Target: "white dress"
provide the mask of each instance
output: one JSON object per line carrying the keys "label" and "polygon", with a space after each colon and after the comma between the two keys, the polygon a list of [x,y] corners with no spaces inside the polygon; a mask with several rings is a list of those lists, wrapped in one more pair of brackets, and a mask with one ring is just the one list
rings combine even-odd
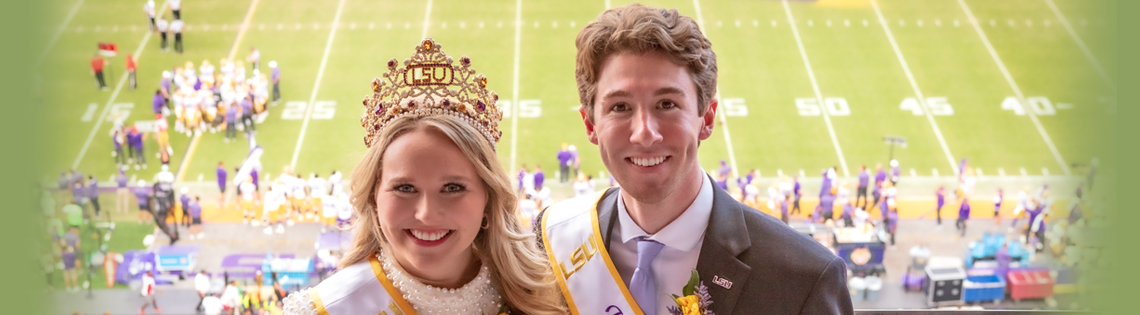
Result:
{"label": "white dress", "polygon": [[[489,270],[486,266],[482,266],[477,276],[465,285],[457,289],[443,289],[424,284],[413,278],[402,269],[394,259],[384,254],[377,254],[378,258],[386,276],[412,307],[419,315],[444,314],[501,314],[503,306],[503,300],[498,285],[491,280]],[[283,314],[294,315],[315,315],[319,314],[310,295],[310,290],[316,289],[312,287],[290,294],[284,301]],[[352,296],[348,298],[356,298],[367,299],[367,296]],[[325,281],[337,281],[335,276]]]}

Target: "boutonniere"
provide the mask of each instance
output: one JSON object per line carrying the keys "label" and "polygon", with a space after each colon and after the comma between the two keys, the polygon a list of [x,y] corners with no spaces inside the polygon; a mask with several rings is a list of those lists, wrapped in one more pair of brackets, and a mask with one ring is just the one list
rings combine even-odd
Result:
{"label": "boutonniere", "polygon": [[715,315],[708,308],[713,302],[706,286],[700,280],[697,271],[693,270],[690,278],[687,284],[682,289],[683,296],[671,294],[672,297],[677,306],[672,306],[666,307],[672,315]]}

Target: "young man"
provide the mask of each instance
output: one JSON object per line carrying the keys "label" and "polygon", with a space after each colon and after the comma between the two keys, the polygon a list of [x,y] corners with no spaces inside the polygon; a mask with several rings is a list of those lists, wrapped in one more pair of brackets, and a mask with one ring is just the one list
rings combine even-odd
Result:
{"label": "young man", "polygon": [[708,39],[699,31],[697,23],[673,10],[662,10],[634,4],[608,10],[578,33],[576,75],[581,105],[580,112],[589,141],[598,146],[604,164],[621,186],[590,196],[569,199],[544,211],[538,232],[560,286],[577,313],[670,314],[669,307],[677,307],[670,294],[680,294],[694,272],[699,275],[706,296],[712,296],[709,310],[717,314],[853,314],[851,298],[846,288],[846,266],[843,260],[815,241],[792,230],[779,220],[743,205],[712,184],[697,160],[699,142],[712,136],[716,118],[716,59]]}

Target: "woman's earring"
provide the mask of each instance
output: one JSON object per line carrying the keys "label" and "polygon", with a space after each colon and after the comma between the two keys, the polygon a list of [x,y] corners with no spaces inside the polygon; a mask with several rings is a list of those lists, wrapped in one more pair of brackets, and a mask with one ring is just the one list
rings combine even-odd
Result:
{"label": "woman's earring", "polygon": [[482,220],[481,227],[483,229],[488,229],[489,227],[489,221],[485,215]]}

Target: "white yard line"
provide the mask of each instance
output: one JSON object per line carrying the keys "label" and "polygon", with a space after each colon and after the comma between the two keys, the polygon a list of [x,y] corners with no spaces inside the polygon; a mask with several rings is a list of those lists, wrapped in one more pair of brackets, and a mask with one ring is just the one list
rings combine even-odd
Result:
{"label": "white yard line", "polygon": [[898,59],[902,66],[905,74],[928,121],[931,125],[935,134],[954,173],[958,173],[958,166],[955,161],[954,157],[949,148],[936,121],[933,116],[926,102],[924,95],[920,89],[894,37],[892,32],[879,7],[876,0],[871,0],[871,3],[880,22]]}
{"label": "white yard line", "polygon": [[38,67],[44,60],[65,29],[77,12],[85,0],[79,0],[73,7],[46,46],[40,56],[37,60],[33,67]]}
{"label": "white yard line", "polygon": [[[72,164],[72,169],[77,169],[90,145],[110,110],[112,105],[116,99],[122,88],[129,76],[124,73],[117,84],[115,89],[106,103],[105,102],[104,108],[84,143],[78,155]],[[152,32],[146,32],[143,39],[134,53],[135,60],[140,60],[142,52],[151,36]],[[165,2],[159,9],[164,10],[166,6]]]}
{"label": "white yard line", "polygon": [[844,176],[849,176],[848,167],[842,150],[838,142],[836,134],[830,120],[830,116],[824,104],[823,98],[808,57],[793,16],[788,5],[787,0],[781,0],[784,8],[801,56],[805,65],[810,80],[818,103],[832,142],[838,156],[843,172]]}
{"label": "white yard line", "polygon": [[[329,36],[326,43],[321,61],[308,104],[296,145],[290,164],[290,169],[294,169],[302,147],[307,129],[319,89],[323,77],[323,73],[327,65],[327,61],[335,38],[337,27],[332,27],[331,26]],[[345,0],[340,0],[334,17],[333,24],[335,26],[339,21]]]}
{"label": "white yard line", "polygon": [[421,34],[420,39],[423,39],[427,38],[428,30],[430,26],[430,18],[433,5],[433,0],[428,0],[426,6],[425,16],[424,16],[422,33]]}
{"label": "white yard line", "polygon": [[611,8],[611,0],[605,0],[605,9],[607,10]]}
{"label": "white yard line", "polygon": [[1052,0],[1046,0],[1046,2],[1070,35],[1072,37],[1100,75],[1102,77],[1112,90],[1116,91],[1116,85],[1115,83],[1103,68],[1099,61],[1092,53],[1081,38],[1075,31],[1070,24],[1067,19],[1056,6]]}
{"label": "white yard line", "polygon": [[521,31],[522,27],[521,14],[522,0],[516,0],[514,43],[513,73],[511,107],[511,119],[510,162],[509,166],[512,174],[516,171],[517,155],[518,124],[519,106],[520,108],[519,99],[520,61],[521,47]]}
{"label": "white yard line", "polygon": [[[227,56],[227,60],[233,60],[236,54],[245,33],[248,29],[259,0],[252,0],[240,26],[238,32]],[[200,141],[202,133],[200,132],[193,136],[188,146],[188,150],[181,162],[175,178],[175,182],[181,182],[184,177],[198,145]]]}
{"label": "white yard line", "polygon": [[[724,136],[729,158],[729,164],[731,168],[733,177],[739,177],[739,169],[738,169],[728,125],[725,112],[725,108],[721,107],[718,110],[719,119],[722,125],[722,129]],[[704,22],[700,2],[699,0],[693,0],[698,24],[703,31],[707,32]],[[719,86],[717,86],[716,100],[721,101],[721,95]]]}
{"label": "white yard line", "polygon": [[[1026,107],[1029,104],[1018,86],[1005,66],[999,55],[998,55],[966,3],[962,0],[958,0],[960,5],[966,13],[970,23],[974,28],[980,37],[991,56],[995,61],[1006,80],[1009,84],[1021,104]],[[1036,127],[1062,169],[1065,175],[1071,175],[1070,169],[1040,122],[1033,110],[1027,108],[1026,112]]]}

